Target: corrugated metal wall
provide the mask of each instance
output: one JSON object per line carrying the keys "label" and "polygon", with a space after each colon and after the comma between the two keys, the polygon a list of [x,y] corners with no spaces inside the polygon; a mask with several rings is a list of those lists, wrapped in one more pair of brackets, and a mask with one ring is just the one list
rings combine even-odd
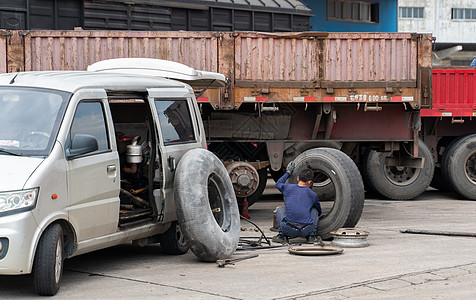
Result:
{"label": "corrugated metal wall", "polygon": [[[31,31],[23,36],[24,42],[24,58],[25,70],[85,70],[88,65],[101,60],[124,57],[143,57],[165,59],[185,64],[197,69],[225,73],[229,76],[234,72],[236,84],[267,83],[306,83],[313,86],[330,83],[335,87],[341,87],[354,83],[359,86],[364,82],[374,83],[381,87],[392,82],[397,83],[401,87],[416,87],[418,62],[417,41],[409,34],[403,34],[289,33],[257,33],[251,32],[229,33],[203,32],[150,32],[128,31]],[[3,40],[0,44],[0,51],[5,51],[6,44]],[[15,66],[23,67],[21,60],[17,59]],[[219,65],[224,67],[219,71]]]}
{"label": "corrugated metal wall", "polygon": [[462,70],[456,69],[437,69],[433,71],[432,81],[433,79],[433,108],[471,108],[476,109],[476,70],[470,70],[466,69]]}
{"label": "corrugated metal wall", "polygon": [[6,35],[2,34],[0,36],[0,72],[2,73],[6,73],[7,71],[7,50]]}
{"label": "corrugated metal wall", "polygon": [[417,77],[417,59],[412,59],[417,57],[417,41],[412,39],[410,34],[368,34],[330,34],[328,39],[325,42],[325,71],[324,80],[333,81],[415,81]]}
{"label": "corrugated metal wall", "polygon": [[319,79],[319,72],[318,68],[319,62],[317,40],[312,38],[291,38],[287,35],[272,34],[268,36],[250,33],[240,33],[235,39],[235,80],[240,81],[272,81],[276,82],[281,81],[311,81]]}
{"label": "corrugated metal wall", "polygon": [[85,70],[89,64],[106,59],[126,57],[144,57],[170,60],[185,64],[197,69],[217,72],[217,39],[211,33],[189,32],[136,32],[130,31],[126,32],[112,31],[32,31],[25,38],[25,67],[26,71],[35,70]]}

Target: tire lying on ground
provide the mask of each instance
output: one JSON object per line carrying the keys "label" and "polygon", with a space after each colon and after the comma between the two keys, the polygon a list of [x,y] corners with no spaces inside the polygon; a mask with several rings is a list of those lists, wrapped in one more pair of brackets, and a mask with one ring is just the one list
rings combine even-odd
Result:
{"label": "tire lying on ground", "polygon": [[363,162],[363,175],[366,182],[371,188],[374,191],[385,197],[396,200],[407,200],[415,198],[427,189],[433,177],[434,167],[434,163],[431,152],[423,142],[419,140],[419,156],[424,158],[424,166],[422,169],[406,167],[385,166],[385,159],[390,153],[373,151],[369,151]]}
{"label": "tire lying on ground", "polygon": [[317,148],[305,151],[294,160],[295,164],[295,169],[289,180],[289,183],[297,183],[297,177],[300,171],[308,167],[315,172],[320,172],[325,174],[331,180],[335,190],[335,196],[332,208],[328,211],[324,210],[319,220],[317,231],[317,235],[321,236],[324,240],[331,237],[330,232],[343,227],[354,227],[358,222],[362,213],[364,202],[364,189],[361,176],[355,163],[344,153],[338,150],[330,148]]}
{"label": "tire lying on ground", "polygon": [[442,164],[442,173],[444,177],[448,179],[449,183],[455,192],[456,192],[467,199],[476,200],[476,134],[472,134],[463,137],[450,144],[450,145],[443,155]]}
{"label": "tire lying on ground", "polygon": [[206,261],[213,261],[230,257],[237,248],[240,230],[240,220],[238,207],[232,184],[225,168],[221,161],[212,153],[204,149],[194,149],[187,152],[180,160],[177,167],[174,182],[175,205],[180,228],[192,252],[200,259]]}

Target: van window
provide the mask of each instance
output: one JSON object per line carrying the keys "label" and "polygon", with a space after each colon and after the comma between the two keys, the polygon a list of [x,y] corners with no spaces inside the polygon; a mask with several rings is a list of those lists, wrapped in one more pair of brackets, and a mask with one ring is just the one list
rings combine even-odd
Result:
{"label": "van window", "polygon": [[104,111],[103,107],[100,101],[84,101],[80,102],[76,110],[70,132],[70,140],[77,134],[85,134],[94,136],[98,142],[98,151],[108,150],[110,148],[108,140],[107,129]]}
{"label": "van window", "polygon": [[187,101],[183,99],[179,100],[163,100],[155,99],[155,104],[159,118],[160,127],[163,139],[165,145],[179,143],[183,143],[195,141],[195,137],[190,112]]}

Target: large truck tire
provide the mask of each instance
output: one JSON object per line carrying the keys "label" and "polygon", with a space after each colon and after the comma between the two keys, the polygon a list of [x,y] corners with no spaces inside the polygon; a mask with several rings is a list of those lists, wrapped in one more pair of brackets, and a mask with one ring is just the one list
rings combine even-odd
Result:
{"label": "large truck tire", "polygon": [[419,141],[419,155],[424,158],[424,167],[421,169],[416,168],[387,166],[385,164],[385,159],[389,154],[384,152],[370,151],[364,160],[363,173],[366,183],[371,186],[372,190],[387,198],[397,200],[407,200],[412,199],[418,196],[426,190],[430,184],[433,177],[434,169],[434,163],[432,155],[427,146],[421,141]]}
{"label": "large truck tire", "polygon": [[476,200],[476,133],[462,137],[451,144],[445,152],[442,162],[442,168],[443,176],[447,178],[453,190],[465,198],[472,200]]}
{"label": "large truck tire", "polygon": [[236,249],[238,244],[240,231],[240,220],[238,206],[233,187],[227,172],[221,161],[212,153],[204,149],[194,149],[189,151],[183,156],[178,164],[174,181],[175,204],[178,221],[181,230],[185,237],[187,244],[195,255],[203,261],[213,261],[230,257]]}
{"label": "large truck tire", "polygon": [[[288,165],[290,161],[292,161],[300,154],[306,151],[311,149],[322,148],[331,148],[339,150],[342,148],[342,143],[337,142],[333,141],[320,141],[318,142],[302,142],[294,144],[291,148],[287,149],[285,157],[283,160],[284,167]],[[317,194],[320,201],[332,201],[335,197],[335,188],[332,183],[330,179],[325,173],[319,172],[315,172],[315,177],[313,181],[313,189]],[[284,173],[285,171],[283,167],[281,175],[274,180],[277,181]]]}
{"label": "large truck tire", "polygon": [[56,294],[60,287],[63,272],[64,252],[64,241],[63,230],[60,224],[56,223],[46,228],[39,241],[35,256],[33,268],[33,279],[35,292],[39,295],[48,296],[52,296]]}
{"label": "large truck tire", "polygon": [[315,172],[321,172],[327,175],[332,182],[335,192],[334,202],[331,208],[327,211],[323,208],[323,213],[320,217],[316,234],[325,239],[331,238],[331,232],[343,227],[354,227],[360,219],[364,204],[365,195],[361,176],[355,163],[344,153],[338,150],[330,148],[317,148],[305,151],[294,160],[295,164],[295,169],[289,180],[290,183],[297,183],[297,177],[300,171],[308,167]]}
{"label": "large truck tire", "polygon": [[450,184],[443,174],[443,173],[440,167],[435,167],[433,178],[430,184],[430,186],[443,192],[449,192],[453,191]]}

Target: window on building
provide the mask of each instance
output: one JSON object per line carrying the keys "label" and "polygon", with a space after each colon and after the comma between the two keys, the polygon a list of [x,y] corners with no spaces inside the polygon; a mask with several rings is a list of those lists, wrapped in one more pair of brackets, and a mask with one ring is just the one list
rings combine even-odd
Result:
{"label": "window on building", "polygon": [[373,3],[357,1],[350,1],[328,0],[327,3],[327,11],[328,19],[333,20],[341,20],[359,22],[371,22],[378,23],[378,8],[379,8],[377,3]]}
{"label": "window on building", "polygon": [[451,66],[470,66],[472,62],[471,58],[470,60],[451,60]]}
{"label": "window on building", "polygon": [[399,7],[399,18],[424,18],[424,7]]}
{"label": "window on building", "polygon": [[452,19],[459,20],[476,20],[476,9],[468,8],[453,8],[452,11]]}

